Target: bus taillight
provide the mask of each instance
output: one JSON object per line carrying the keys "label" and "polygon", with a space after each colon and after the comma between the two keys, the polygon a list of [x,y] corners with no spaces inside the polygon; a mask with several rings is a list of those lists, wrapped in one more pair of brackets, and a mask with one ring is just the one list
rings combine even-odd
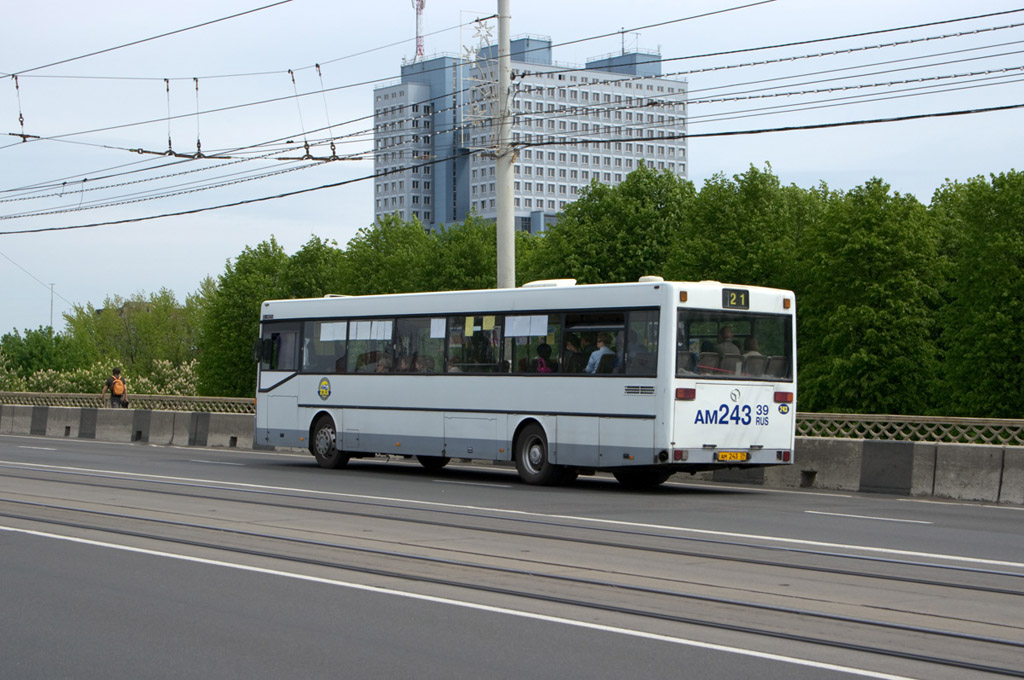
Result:
{"label": "bus taillight", "polygon": [[676,400],[696,400],[696,392],[695,388],[676,388]]}
{"label": "bus taillight", "polygon": [[793,392],[774,392],[774,401],[777,403],[793,403]]}

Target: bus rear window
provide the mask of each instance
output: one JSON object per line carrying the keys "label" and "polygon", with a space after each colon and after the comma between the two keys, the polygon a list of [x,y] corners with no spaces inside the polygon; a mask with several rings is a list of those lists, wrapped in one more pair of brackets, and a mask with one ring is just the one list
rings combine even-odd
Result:
{"label": "bus rear window", "polygon": [[793,359],[792,321],[791,316],[750,313],[743,313],[682,309],[678,316],[676,351],[676,377],[690,377],[699,376],[704,379],[733,379],[792,380]]}

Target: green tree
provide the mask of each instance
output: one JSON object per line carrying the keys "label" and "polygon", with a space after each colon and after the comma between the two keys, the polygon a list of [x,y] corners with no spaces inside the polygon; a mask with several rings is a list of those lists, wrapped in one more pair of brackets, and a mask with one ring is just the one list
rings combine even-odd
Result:
{"label": "green tree", "polygon": [[90,360],[100,359],[121,364],[130,372],[137,374],[149,371],[157,360],[169,361],[174,364],[187,363],[195,358],[197,350],[197,331],[196,316],[189,308],[178,303],[172,291],[163,288],[159,292],[149,295],[138,293],[126,299],[119,296],[108,297],[99,311],[90,304],[74,306],[72,312],[65,315],[68,333],[87,350]]}
{"label": "green tree", "polygon": [[229,261],[219,278],[217,287],[204,302],[200,336],[202,359],[196,370],[199,392],[204,395],[244,397],[254,395],[256,370],[252,360],[252,347],[257,338],[261,304],[264,300],[282,297],[283,281],[289,257],[272,237],[253,248],[246,247],[233,263]]}
{"label": "green tree", "polygon": [[289,258],[281,280],[284,295],[288,297],[321,297],[326,294],[342,292],[344,284],[345,253],[337,247],[336,242],[322,239],[314,235],[302,248]]}
{"label": "green tree", "polygon": [[940,409],[944,414],[997,418],[1020,418],[1024,411],[1024,248],[1024,172],[1010,171],[989,178],[977,177],[963,183],[947,183],[934,195],[932,210],[943,229],[949,276],[943,292],[946,303],[940,314],[942,329],[940,343],[944,351]]}
{"label": "green tree", "polygon": [[430,289],[431,256],[433,252],[431,238],[417,220],[406,222],[393,215],[381,217],[372,227],[362,229],[349,242],[345,253],[340,292],[353,295],[378,294],[422,291]]}
{"label": "green tree", "polygon": [[89,363],[93,358],[89,346],[68,333],[54,333],[49,326],[32,330],[26,329],[23,336],[16,328],[0,338],[0,345],[9,363],[11,370],[22,378],[26,378],[36,372],[47,369],[60,371],[71,369]]}
{"label": "green tree", "polygon": [[806,269],[807,286],[798,292],[800,368],[800,409],[808,411],[835,411],[904,414],[926,413],[929,408],[937,362],[937,351],[932,332],[940,273],[936,271],[937,231],[924,206],[911,196],[889,193],[889,186],[877,178],[847,193],[830,193],[821,219],[805,230],[799,244],[800,266]]}
{"label": "green tree", "polygon": [[643,163],[620,184],[612,188],[594,181],[584,189],[580,198],[569,205],[523,264],[525,279],[572,277],[583,283],[636,281],[643,275],[660,274],[664,271],[669,248],[676,238],[695,197],[694,185],[668,172],[658,173]]}
{"label": "green tree", "polygon": [[432,254],[426,272],[425,282],[428,290],[464,290],[493,288],[497,286],[496,267],[496,228],[494,222],[472,215],[463,222],[445,226],[429,235]]}
{"label": "green tree", "polygon": [[708,179],[688,208],[668,258],[667,277],[677,280],[712,280],[786,288],[794,286],[795,257],[794,244],[804,226],[816,220],[824,206],[819,195],[794,186],[783,187],[768,166],[764,171],[752,166],[748,171],[731,179],[720,174]]}

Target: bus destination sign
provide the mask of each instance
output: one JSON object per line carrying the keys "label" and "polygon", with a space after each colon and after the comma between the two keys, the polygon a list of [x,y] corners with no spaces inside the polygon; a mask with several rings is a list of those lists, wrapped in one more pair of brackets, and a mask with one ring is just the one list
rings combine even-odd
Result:
{"label": "bus destination sign", "polygon": [[749,290],[726,288],[722,290],[723,298],[723,308],[730,309],[749,309],[750,302],[749,297]]}

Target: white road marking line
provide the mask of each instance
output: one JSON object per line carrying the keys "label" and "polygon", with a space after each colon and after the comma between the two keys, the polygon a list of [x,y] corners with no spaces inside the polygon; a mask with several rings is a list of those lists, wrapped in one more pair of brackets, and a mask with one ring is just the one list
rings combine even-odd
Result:
{"label": "white road marking line", "polygon": [[504,515],[575,521],[583,523],[644,529],[700,535],[743,539],[822,548],[850,550],[907,557],[937,559],[957,562],[1024,569],[1024,563],[948,554],[932,553],[800,539],[691,528],[687,527],[568,515],[550,514],[518,510],[494,508],[362,494],[355,494],[298,488],[147,474],[8,461],[0,460],[0,467],[47,469],[83,474],[90,473],[173,482],[213,485],[220,487],[246,488],[313,495],[323,497],[344,498],[380,502],[403,503],[409,505],[495,513]]}
{"label": "white road marking line", "polygon": [[56,448],[45,447],[29,446],[20,445],[16,448],[23,449],[39,450],[50,451],[56,451]]}
{"label": "white road marking line", "polygon": [[983,503],[975,504],[963,503],[952,500],[947,501],[929,500],[906,498],[898,498],[897,502],[905,502],[954,506],[961,508],[970,508],[974,507],[988,509],[1011,510],[1013,511],[1024,512],[1024,507],[1007,505],[996,505]]}
{"label": "white road marking line", "polygon": [[218,461],[212,461],[197,459],[192,459],[188,462],[212,465],[242,466],[246,465],[243,463],[226,462]]}
{"label": "white road marking line", "polygon": [[891,518],[881,517],[867,516],[852,514],[836,513],[817,511],[808,511],[803,512],[810,514],[850,518],[892,522],[920,524],[933,524],[933,522],[927,521],[912,520]]}
{"label": "white road marking line", "polygon": [[141,554],[273,576],[428,602],[558,624],[656,641],[756,658],[807,667],[834,671],[881,680],[915,680],[908,677],[870,671],[862,669],[819,662],[776,654],[768,653],[613,626],[476,603],[385,588],[247,565],[154,550],[11,527],[0,526],[0,531],[4,531]]}

